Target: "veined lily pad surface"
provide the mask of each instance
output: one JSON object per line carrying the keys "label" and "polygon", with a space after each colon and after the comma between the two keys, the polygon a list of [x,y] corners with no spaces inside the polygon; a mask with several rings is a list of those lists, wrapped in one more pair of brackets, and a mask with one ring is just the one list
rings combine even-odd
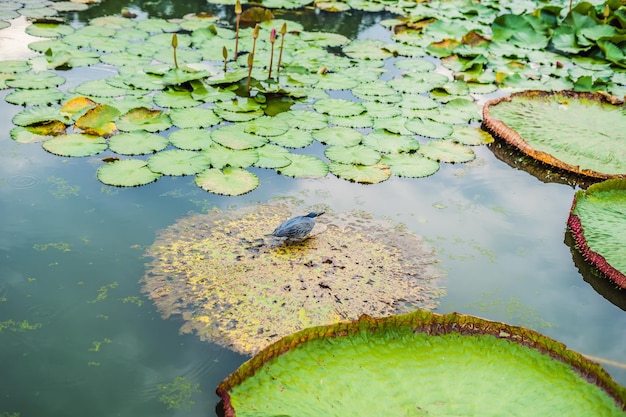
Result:
{"label": "veined lily pad surface", "polygon": [[483,124],[488,130],[533,158],[552,166],[582,175],[597,178],[611,178],[626,177],[626,115],[623,102],[617,98],[598,93],[582,93],[567,91],[552,93],[541,91],[526,91],[491,101],[486,104],[483,111]]}
{"label": "veined lily pad surface", "polygon": [[364,316],[353,322],[310,328],[284,338],[260,352],[220,384],[216,392],[222,397],[226,417],[294,415],[301,416],[369,416],[392,415],[501,416],[505,415],[526,416],[548,415],[587,416],[622,416],[626,406],[626,391],[614,382],[600,366],[567,349],[563,344],[528,329],[453,313],[446,315],[418,312],[378,319]]}
{"label": "veined lily pad surface", "polygon": [[586,191],[577,191],[568,221],[568,225],[574,234],[576,246],[586,260],[597,268],[619,287],[626,289],[626,179],[612,179],[590,186]]}
{"label": "veined lily pad surface", "polygon": [[311,237],[303,241],[287,244],[266,236],[279,224],[296,213],[309,210],[285,203],[260,205],[228,212],[215,212],[185,217],[162,232],[146,253],[152,260],[143,281],[143,289],[154,302],[164,317],[179,315],[184,319],[183,332],[195,332],[201,339],[215,342],[245,354],[254,353],[283,336],[306,327],[353,319],[363,314],[381,316],[423,308],[433,308],[445,291],[438,287],[434,256],[419,237],[390,222],[372,219],[366,212],[335,213],[326,207],[324,216],[318,218]]}

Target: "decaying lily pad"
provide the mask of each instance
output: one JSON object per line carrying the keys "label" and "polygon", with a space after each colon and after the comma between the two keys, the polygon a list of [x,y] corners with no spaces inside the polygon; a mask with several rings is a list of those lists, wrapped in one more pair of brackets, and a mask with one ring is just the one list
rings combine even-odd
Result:
{"label": "decaying lily pad", "polygon": [[309,326],[354,319],[363,314],[381,316],[423,308],[434,308],[438,297],[445,291],[437,287],[434,255],[418,237],[392,222],[375,220],[363,212],[336,213],[329,210],[319,219],[311,237],[301,242],[285,244],[265,235],[271,233],[278,224],[295,214],[309,210],[282,203],[255,206],[228,212],[216,212],[188,216],[161,232],[154,244],[146,252],[152,260],[143,279],[143,290],[155,303],[164,318],[180,314],[185,322],[181,331],[194,332],[202,339],[217,343],[242,353],[251,354],[286,335]]}
{"label": "decaying lily pad", "polygon": [[626,115],[623,102],[616,98],[605,94],[564,91],[554,93],[532,90],[514,94],[487,102],[483,110],[483,126],[497,137],[516,147],[529,156],[544,163],[579,175],[603,179],[626,177],[626,142],[623,137],[626,130]]}
{"label": "decaying lily pad", "polygon": [[305,416],[456,415],[497,416],[508,415],[525,416],[548,415],[589,416],[622,416],[626,407],[626,390],[615,382],[599,365],[568,349],[562,344],[532,330],[455,313],[440,315],[424,311],[377,319],[366,316],[352,322],[309,328],[286,337],[263,350],[223,381],[217,388],[227,417],[292,415]]}
{"label": "decaying lily pad", "polygon": [[626,288],[626,179],[612,179],[591,186],[585,191],[577,191],[567,223],[573,234],[576,242],[576,246],[586,260],[604,274],[619,287]]}

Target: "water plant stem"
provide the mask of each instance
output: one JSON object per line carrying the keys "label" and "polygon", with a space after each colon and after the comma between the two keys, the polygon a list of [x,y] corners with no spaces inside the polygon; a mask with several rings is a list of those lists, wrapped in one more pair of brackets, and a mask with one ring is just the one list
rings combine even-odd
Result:
{"label": "water plant stem", "polygon": [[283,51],[284,47],[284,40],[287,29],[286,22],[284,22],[280,30],[281,36],[281,41],[278,61],[277,66],[277,73],[279,73],[281,64]]}
{"label": "water plant stem", "polygon": [[270,36],[271,50],[270,57],[269,70],[268,75],[268,79],[271,79],[274,53],[274,49],[276,38],[276,30],[274,27],[271,31]]}
{"label": "water plant stem", "polygon": [[241,0],[237,0],[235,5],[236,21],[236,30],[235,45],[234,58],[236,61],[238,54],[239,34],[240,20],[242,11],[242,7],[240,1]]}
{"label": "water plant stem", "polygon": [[257,23],[254,28],[252,36],[253,38],[253,42],[252,49],[248,56],[248,67],[249,71],[248,72],[247,88],[248,94],[250,91],[251,79],[252,67],[253,69],[254,56],[256,45],[256,41],[258,37],[260,28],[259,24]]}

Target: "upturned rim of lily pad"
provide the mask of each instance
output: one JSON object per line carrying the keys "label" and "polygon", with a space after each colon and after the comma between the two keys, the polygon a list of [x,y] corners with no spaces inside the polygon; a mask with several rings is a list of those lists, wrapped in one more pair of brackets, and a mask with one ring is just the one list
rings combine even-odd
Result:
{"label": "upturned rim of lily pad", "polygon": [[[545,98],[558,95],[573,99],[585,99],[604,104],[619,106],[625,104],[621,99],[604,92],[581,92],[569,90],[556,91],[526,90],[513,93],[510,95],[490,100],[483,105],[483,115],[482,127],[491,133],[495,138],[500,139],[513,146],[526,155],[538,161],[565,171],[584,177],[589,177],[599,179],[626,178],[626,173],[607,173],[581,167],[558,159],[549,153],[536,149],[530,144],[515,130],[510,127],[503,121],[491,115],[491,109],[501,103],[510,102],[517,97],[536,98]],[[550,125],[545,128],[550,130]]]}
{"label": "upturned rim of lily pad", "polygon": [[626,179],[611,179],[590,186],[587,190],[580,190],[575,194],[567,222],[567,225],[572,232],[575,242],[576,247],[586,261],[598,269],[601,273],[607,277],[620,288],[626,289],[626,271],[621,271],[609,263],[603,255],[590,247],[581,218],[576,212],[576,207],[582,199],[601,193],[623,192],[626,196]]}
{"label": "upturned rim of lily pad", "polygon": [[598,364],[571,350],[564,344],[531,329],[454,312],[442,315],[425,310],[418,310],[413,312],[378,318],[362,315],[358,320],[308,328],[287,336],[268,346],[242,365],[218,385],[216,392],[221,398],[225,417],[233,417],[237,414],[231,398],[231,391],[253,376],[275,359],[305,344],[320,339],[335,339],[348,337],[362,333],[374,334],[403,327],[408,328],[415,334],[422,333],[429,337],[455,334],[462,336],[490,336],[526,347],[567,365],[584,380],[598,387],[614,400],[617,407],[626,411],[626,389],[615,382],[609,374]]}

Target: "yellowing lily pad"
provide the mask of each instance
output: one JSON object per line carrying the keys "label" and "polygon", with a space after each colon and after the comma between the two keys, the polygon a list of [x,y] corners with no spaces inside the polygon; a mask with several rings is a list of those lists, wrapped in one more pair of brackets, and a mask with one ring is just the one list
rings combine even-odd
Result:
{"label": "yellowing lily pad", "polygon": [[144,107],[138,107],[140,108],[135,108],[120,116],[116,123],[118,128],[123,131],[145,130],[149,132],[155,132],[165,130],[173,125],[168,115],[161,110],[151,109]]}
{"label": "yellowing lily pad", "polygon": [[75,126],[83,131],[87,134],[101,136],[109,136],[116,131],[116,125],[112,121],[121,113],[118,109],[112,106],[104,104],[99,104],[90,109],[76,121]]}

